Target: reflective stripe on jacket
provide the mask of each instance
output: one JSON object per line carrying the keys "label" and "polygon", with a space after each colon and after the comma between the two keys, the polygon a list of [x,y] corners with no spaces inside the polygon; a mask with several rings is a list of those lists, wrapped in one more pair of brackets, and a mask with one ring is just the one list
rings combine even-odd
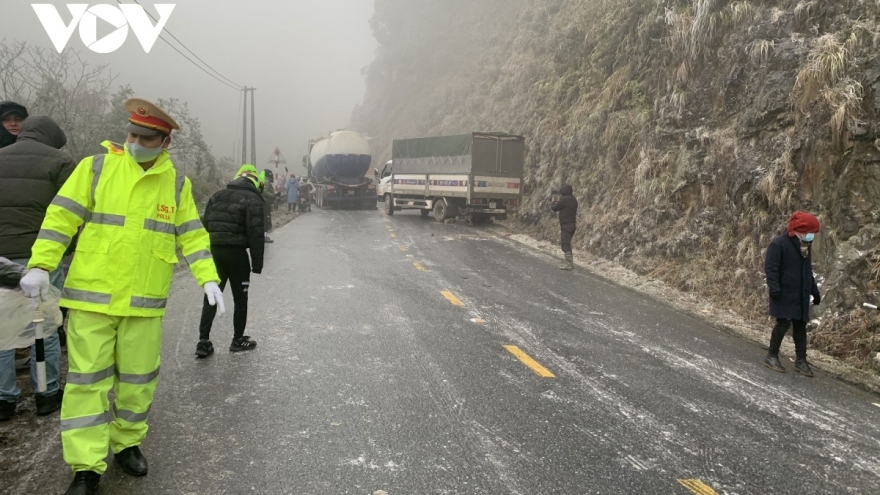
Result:
{"label": "reflective stripe on jacket", "polygon": [[61,306],[117,316],[163,316],[175,265],[179,263],[175,250],[175,240],[199,285],[219,280],[211,255],[209,237],[202,225],[193,199],[190,181],[175,169],[168,153],[163,152],[152,167],[145,172],[121,147],[105,142],[108,153],[83,159],[48,208],[38,239],[33,247],[29,268],[36,267],[51,271],[58,265],[70,240],[80,226],[84,224],[62,295]]}

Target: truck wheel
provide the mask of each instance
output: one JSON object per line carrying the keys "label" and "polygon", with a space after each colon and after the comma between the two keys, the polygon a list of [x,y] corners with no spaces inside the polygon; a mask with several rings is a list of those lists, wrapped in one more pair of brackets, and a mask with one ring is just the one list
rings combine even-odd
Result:
{"label": "truck wheel", "polygon": [[394,212],[394,199],[393,195],[385,195],[384,208],[384,213],[389,216],[392,216]]}
{"label": "truck wheel", "polygon": [[431,210],[424,208],[420,210],[421,217],[423,218],[427,218]]}
{"label": "truck wheel", "polygon": [[443,222],[447,219],[448,211],[448,205],[445,199],[441,199],[436,201],[434,205],[434,214],[436,222]]}

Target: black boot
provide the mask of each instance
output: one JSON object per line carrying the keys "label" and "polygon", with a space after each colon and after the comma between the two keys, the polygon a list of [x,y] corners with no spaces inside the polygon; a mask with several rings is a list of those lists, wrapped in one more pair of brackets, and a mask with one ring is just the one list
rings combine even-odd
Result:
{"label": "black boot", "polygon": [[134,446],[125,449],[114,455],[116,463],[121,467],[124,472],[132,476],[144,476],[148,474],[148,466],[147,461],[140,451],[138,446]]}
{"label": "black boot", "polygon": [[76,472],[73,480],[65,494],[66,495],[96,495],[101,475],[93,471],[79,471]]}
{"label": "black boot", "polygon": [[573,256],[572,252],[564,252],[564,262],[557,267],[563,270],[569,271],[573,270]]}
{"label": "black boot", "polygon": [[777,355],[767,355],[764,360],[764,365],[771,370],[776,371],[781,373],[785,373],[786,369],[782,365]]}
{"label": "black boot", "polygon": [[800,373],[808,377],[813,377],[814,374],[806,359],[807,358],[797,358],[795,364],[795,370]]}
{"label": "black boot", "polygon": [[0,421],[7,421],[11,419],[14,415],[17,406],[17,402],[0,401]]}
{"label": "black boot", "polygon": [[235,352],[246,351],[255,349],[257,345],[257,341],[250,340],[250,336],[243,336],[238,339],[233,339],[232,343],[229,349],[231,352]]}
{"label": "black boot", "polygon": [[214,349],[212,343],[208,340],[200,340],[197,345],[197,348],[194,354],[200,358],[204,358],[209,356],[214,353]]}
{"label": "black boot", "polygon": [[63,390],[59,389],[56,393],[50,396],[35,396],[36,410],[36,415],[41,416],[53,413],[61,408],[63,396]]}

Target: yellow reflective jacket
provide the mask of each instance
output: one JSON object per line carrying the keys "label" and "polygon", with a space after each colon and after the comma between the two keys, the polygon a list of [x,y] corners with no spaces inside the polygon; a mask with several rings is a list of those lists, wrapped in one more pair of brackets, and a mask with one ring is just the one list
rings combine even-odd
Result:
{"label": "yellow reflective jacket", "polygon": [[56,268],[78,228],[84,224],[62,294],[61,306],[117,316],[163,316],[175,265],[179,263],[175,250],[175,240],[200,286],[219,279],[211,254],[209,237],[202,225],[192,195],[190,181],[173,167],[169,154],[163,151],[152,168],[145,172],[122,147],[104,141],[108,153],[83,159],[50,205],[33,249],[28,268],[38,267],[50,271]]}

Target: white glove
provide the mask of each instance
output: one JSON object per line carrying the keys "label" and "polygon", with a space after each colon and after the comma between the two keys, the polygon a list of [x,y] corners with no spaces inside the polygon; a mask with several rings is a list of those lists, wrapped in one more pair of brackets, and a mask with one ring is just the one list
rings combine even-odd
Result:
{"label": "white glove", "polygon": [[22,278],[20,282],[20,287],[27,296],[31,298],[35,298],[44,294],[48,294],[48,290],[50,285],[49,277],[49,273],[43,269],[35,268],[31,268]]}
{"label": "white glove", "polygon": [[[207,282],[203,287],[205,293],[209,304],[213,306],[217,306],[221,315],[225,315],[225,306],[223,298],[223,294],[217,283],[212,281],[213,282]],[[48,284],[48,277],[47,282]]]}

